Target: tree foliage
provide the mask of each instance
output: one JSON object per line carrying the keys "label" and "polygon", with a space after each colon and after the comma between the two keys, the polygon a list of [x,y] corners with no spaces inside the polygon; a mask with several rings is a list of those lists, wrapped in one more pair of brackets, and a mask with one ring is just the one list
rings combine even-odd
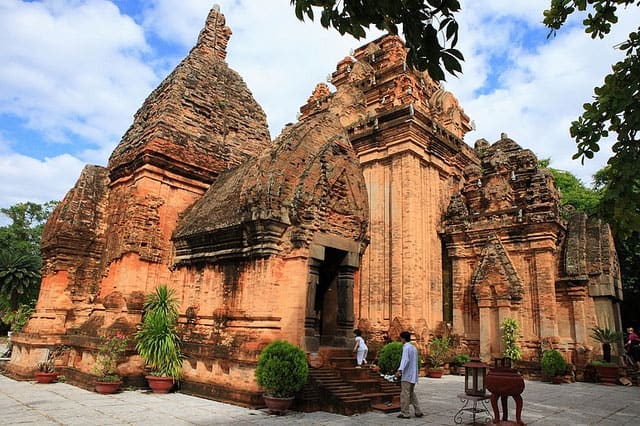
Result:
{"label": "tree foliage", "polygon": [[3,249],[0,253],[0,297],[5,298],[8,302],[8,307],[13,311],[17,310],[21,301],[26,301],[35,299],[39,288],[40,278],[40,269],[41,261],[38,256],[31,254],[23,254]]}
{"label": "tree foliage", "polygon": [[2,250],[9,250],[26,254],[39,255],[42,232],[45,223],[51,213],[57,204],[57,201],[50,201],[43,204],[39,204],[31,202],[19,203],[7,208],[0,208],[0,212],[11,220],[11,224],[0,227],[0,246]]}
{"label": "tree foliage", "polygon": [[570,205],[579,210],[591,215],[596,214],[599,208],[601,196],[599,192],[584,185],[583,182],[570,172],[549,167],[550,159],[544,159],[539,161],[540,166],[547,169],[552,175],[556,186],[560,191],[562,195],[561,201],[563,206]]}
{"label": "tree foliage", "polygon": [[[577,143],[577,151],[572,158],[582,160],[593,158],[594,154],[600,150],[600,141],[611,134],[616,136],[616,140],[612,147],[613,155],[608,162],[606,191],[603,197],[603,203],[611,212],[611,224],[618,222],[618,232],[625,237],[635,230],[640,229],[640,182],[638,178],[637,164],[640,160],[640,142],[638,133],[640,128],[640,28],[630,33],[627,40],[615,47],[625,53],[625,58],[612,66],[612,72],[605,77],[603,85],[594,89],[594,101],[583,105],[584,111],[581,117],[571,123],[570,133]],[[593,38],[604,38],[611,30],[612,25],[618,22],[619,7],[640,6],[640,0],[552,0],[549,9],[544,12],[544,23],[551,30],[549,34],[554,34],[564,25],[571,14],[576,13],[586,14],[583,24],[586,32]]]}
{"label": "tree foliage", "polygon": [[19,203],[7,208],[0,208],[0,212],[11,220],[11,224],[0,227],[0,318],[16,330],[25,317],[28,318],[28,313],[35,304],[39,290],[41,261],[40,252],[40,246],[42,231],[44,224],[57,203],[50,201],[42,205],[31,202]]}
{"label": "tree foliage", "polygon": [[401,24],[404,38],[408,49],[407,64],[421,71],[426,70],[434,80],[445,80],[444,70],[453,75],[462,72],[461,63],[464,59],[462,53],[455,48],[458,41],[458,24],[455,19],[455,13],[461,9],[460,1],[454,0],[290,0],[297,18],[314,20],[315,16],[314,8],[320,8],[320,23],[325,28],[333,27],[341,34],[349,34],[358,39],[365,37],[365,30],[372,25],[381,30],[385,30],[392,34],[398,34],[398,29]]}

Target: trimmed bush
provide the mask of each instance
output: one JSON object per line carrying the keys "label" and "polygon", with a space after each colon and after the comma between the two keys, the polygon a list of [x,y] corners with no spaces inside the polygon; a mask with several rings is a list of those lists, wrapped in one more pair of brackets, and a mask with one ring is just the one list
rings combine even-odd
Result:
{"label": "trimmed bush", "polygon": [[387,344],[382,348],[378,357],[378,364],[380,368],[380,372],[383,374],[394,374],[397,370],[400,364],[402,356],[402,352],[403,344],[400,342],[392,342]]}
{"label": "trimmed bush", "polygon": [[305,353],[300,348],[285,341],[276,340],[265,347],[260,354],[255,374],[256,380],[259,386],[265,389],[267,395],[272,397],[281,398],[286,398],[291,397],[304,386],[307,381],[308,371],[307,359]]}
{"label": "trimmed bush", "polygon": [[452,365],[457,366],[461,366],[471,360],[470,356],[467,354],[464,353],[460,354],[456,354],[453,358],[451,362]]}
{"label": "trimmed bush", "polygon": [[558,376],[564,374],[567,364],[565,360],[559,351],[554,349],[544,351],[541,361],[541,366],[544,374],[550,377]]}

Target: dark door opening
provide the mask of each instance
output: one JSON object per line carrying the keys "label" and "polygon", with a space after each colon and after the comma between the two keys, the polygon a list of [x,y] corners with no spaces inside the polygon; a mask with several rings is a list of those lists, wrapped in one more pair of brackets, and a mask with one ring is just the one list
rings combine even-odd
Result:
{"label": "dark door opening", "polygon": [[344,251],[327,247],[325,250],[325,258],[319,268],[319,281],[316,292],[315,303],[315,309],[319,316],[318,325],[321,345],[333,345],[337,335],[338,327],[337,323],[339,304],[347,301],[339,301],[337,285],[339,268],[347,253]]}

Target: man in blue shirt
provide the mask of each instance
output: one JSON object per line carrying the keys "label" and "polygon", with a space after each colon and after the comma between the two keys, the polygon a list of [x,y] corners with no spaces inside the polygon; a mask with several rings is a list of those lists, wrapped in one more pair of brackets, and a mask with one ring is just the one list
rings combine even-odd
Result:
{"label": "man in blue shirt", "polygon": [[410,343],[411,339],[411,334],[407,331],[400,332],[400,337],[403,343],[403,350],[400,365],[396,373],[397,377],[401,376],[401,412],[397,418],[410,419],[409,405],[413,405],[415,413],[415,417],[423,417],[423,413],[419,406],[418,400],[414,390],[415,386],[418,381],[418,354],[417,349],[414,345]]}

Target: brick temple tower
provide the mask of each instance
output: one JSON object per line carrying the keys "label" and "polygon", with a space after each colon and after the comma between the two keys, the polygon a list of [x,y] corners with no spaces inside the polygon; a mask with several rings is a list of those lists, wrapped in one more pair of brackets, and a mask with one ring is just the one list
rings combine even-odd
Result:
{"label": "brick temple tower", "polygon": [[[285,339],[314,354],[345,348],[352,342],[352,328],[361,328],[373,348],[409,329],[422,352],[433,335],[454,336],[457,349],[488,359],[502,355],[499,323],[509,317],[521,324],[520,344],[526,359],[536,361],[545,347],[559,348],[567,360],[583,366],[599,348],[588,334],[595,325],[620,330],[621,277],[609,226],[579,213],[562,212],[560,192],[533,153],[503,134],[493,145],[481,138],[473,148],[462,140],[472,125],[453,95],[423,73],[407,68],[405,46],[397,36],[385,36],[367,44],[339,62],[328,84],[320,83],[300,111],[300,117],[271,142],[264,114],[240,76],[224,62],[231,32],[219,10],[212,9],[193,50],[143,103],[106,167],[88,165],[46,224],[42,239],[43,277],[36,310],[22,333],[13,334],[14,351],[7,370],[16,377],[29,377],[48,349],[64,344],[67,353],[57,364],[71,382],[89,387],[100,336],[118,331],[133,334],[143,315],[144,295],[163,283],[174,289],[180,302],[179,328],[184,354],[182,389],[189,393],[256,406],[262,399],[253,375],[260,350],[275,339]],[[117,371],[131,384],[143,385],[143,362],[131,347]]]}

